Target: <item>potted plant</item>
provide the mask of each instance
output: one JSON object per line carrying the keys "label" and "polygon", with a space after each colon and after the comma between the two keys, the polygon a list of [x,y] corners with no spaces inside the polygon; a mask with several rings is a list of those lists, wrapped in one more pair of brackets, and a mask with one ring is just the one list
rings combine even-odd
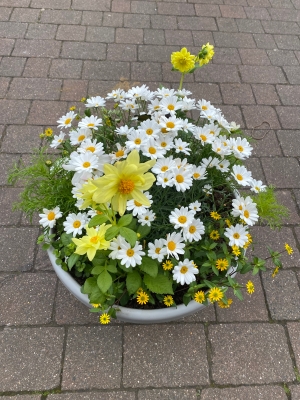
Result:
{"label": "potted plant", "polygon": [[[194,100],[190,92],[182,88],[184,76],[209,62],[215,52],[208,42],[195,57],[184,48],[171,54],[173,69],[181,73],[179,90],[160,87],[154,93],[144,85],[125,91],[118,89],[109,93],[105,99],[99,96],[83,99],[83,111],[73,108],[58,120],[59,135],[48,128],[41,134],[52,151],[45,146],[36,152],[30,165],[15,167],[9,177],[11,184],[20,179],[26,183],[16,208],[23,210],[30,218],[38,211],[43,232],[38,241],[43,244],[60,279],[79,299],[91,307],[91,312],[100,312],[100,322],[106,324],[114,317],[133,322],[165,322],[196,311],[210,303],[217,302],[220,307],[229,307],[233,300],[225,295],[229,287],[240,300],[244,288],[250,295],[255,290],[251,280],[243,288],[234,277],[235,273],[258,272],[265,269],[265,261],[257,257],[248,260],[244,251],[253,241],[248,229],[260,220],[275,228],[288,211],[277,202],[272,188],[255,179],[242,163],[251,155],[252,146],[235,123],[228,123],[220,110],[204,99]],[[281,266],[280,253],[269,250],[275,265],[274,276]],[[287,244],[286,251],[293,252]]]}

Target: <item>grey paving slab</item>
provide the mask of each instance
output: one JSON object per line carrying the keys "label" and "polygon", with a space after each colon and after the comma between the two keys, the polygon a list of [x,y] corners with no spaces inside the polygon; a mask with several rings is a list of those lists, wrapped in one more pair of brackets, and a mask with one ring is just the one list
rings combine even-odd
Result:
{"label": "grey paving slab", "polygon": [[286,400],[287,398],[283,387],[279,386],[268,385],[266,386],[254,386],[246,387],[248,386],[243,386],[236,388],[226,388],[222,389],[216,388],[210,388],[202,390],[201,393],[200,400],[234,400],[239,399],[258,400],[268,400],[272,399],[281,400]]}
{"label": "grey paving slab", "polygon": [[294,158],[290,157],[286,157],[266,158],[266,157],[261,159],[263,168],[267,179],[267,183],[273,185],[277,188],[297,188],[300,177],[300,169],[298,160]]}
{"label": "grey paving slab", "polygon": [[276,197],[279,202],[283,205],[288,208],[289,212],[289,216],[283,220],[283,224],[288,225],[288,224],[299,225],[300,221],[300,218],[298,214],[297,204],[294,200],[293,195],[291,191],[280,190],[276,190]]}
{"label": "grey paving slab", "polygon": [[3,140],[1,148],[1,152],[14,153],[33,153],[34,149],[38,149],[41,143],[41,140],[39,136],[43,131],[43,128],[40,126],[34,126],[26,125],[28,126],[16,125],[9,125],[6,130],[6,134]]}
{"label": "grey paving slab", "polygon": [[146,390],[139,390],[138,395],[138,400],[154,400],[158,399],[163,400],[195,400],[199,399],[197,390],[195,389],[160,389],[162,390],[154,389],[150,389]]}
{"label": "grey paving slab", "polygon": [[245,130],[244,133],[254,138],[250,145],[253,147],[252,156],[255,157],[262,157],[281,156],[282,152],[279,141],[276,135],[275,131],[266,129],[266,130],[255,129],[253,130]]}
{"label": "grey paving slab", "polygon": [[12,206],[13,202],[15,202],[21,191],[21,189],[17,188],[0,187],[0,205],[1,209],[0,218],[0,225],[15,225],[19,222],[21,215],[21,211],[12,211]]}
{"label": "grey paving slab", "polygon": [[96,392],[74,393],[56,394],[51,394],[47,396],[47,399],[52,400],[136,400],[135,392],[125,391],[109,391],[102,392],[98,391]]}
{"label": "grey paving slab", "polygon": [[216,384],[231,384],[235,385],[240,384],[256,384],[269,383],[281,381],[290,381],[294,379],[294,373],[284,329],[281,325],[272,325],[265,323],[238,323],[234,324],[222,324],[209,327],[209,338],[212,350],[212,378]]}
{"label": "grey paving slab", "polygon": [[300,368],[300,344],[299,340],[300,334],[300,323],[298,322],[291,322],[287,324],[289,336],[290,338],[294,354],[297,367]]}
{"label": "grey paving slab", "polygon": [[61,361],[62,356],[64,332],[63,328],[52,327],[32,328],[7,328],[0,332],[0,341],[1,345],[0,350],[1,359],[0,372],[0,392],[22,391],[47,390],[57,387],[60,383]]}
{"label": "grey paving slab", "polygon": [[150,386],[155,387],[166,386],[173,387],[190,386],[209,383],[205,336],[203,327],[199,325],[189,324],[172,324],[168,325],[160,324],[159,325],[139,326],[124,326],[123,386],[125,387],[145,387]]}
{"label": "grey paving slab", "polygon": [[87,389],[109,389],[120,388],[121,382],[122,360],[122,328],[117,326],[91,326],[87,327],[72,327],[68,329],[67,341],[62,380],[62,390]]}
{"label": "grey paving slab", "polygon": [[291,394],[291,398],[292,400],[296,400],[300,398],[300,385],[289,385],[290,392]]}
{"label": "grey paving slab", "polygon": [[6,278],[5,282],[1,285],[0,300],[2,305],[0,311],[0,325],[24,325],[47,324],[52,320],[52,313],[57,279],[55,273],[24,273],[20,275],[12,275]]}
{"label": "grey paving slab", "polygon": [[41,399],[41,395],[16,395],[14,396],[4,396],[3,399],[6,400],[39,400]]}

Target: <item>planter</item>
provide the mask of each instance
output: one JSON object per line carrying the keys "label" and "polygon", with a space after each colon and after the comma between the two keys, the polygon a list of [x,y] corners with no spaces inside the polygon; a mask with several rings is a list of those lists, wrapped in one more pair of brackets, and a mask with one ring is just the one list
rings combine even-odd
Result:
{"label": "planter", "polygon": [[[135,309],[118,306],[119,311],[117,311],[117,319],[126,322],[142,324],[163,323],[173,321],[193,314],[205,308],[206,306],[193,300],[186,306],[183,304],[174,307],[150,310]],[[81,293],[81,287],[71,275],[56,264],[56,259],[51,248],[48,250],[48,254],[53,267],[58,277],[65,287],[80,301],[88,307],[91,308],[88,297],[86,294]],[[232,272],[235,268],[231,267],[228,272]],[[235,272],[232,277],[236,274]]]}

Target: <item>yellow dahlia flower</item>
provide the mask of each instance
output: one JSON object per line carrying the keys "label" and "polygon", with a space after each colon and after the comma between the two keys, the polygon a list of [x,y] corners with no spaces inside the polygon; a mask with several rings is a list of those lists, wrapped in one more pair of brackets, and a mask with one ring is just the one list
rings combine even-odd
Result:
{"label": "yellow dahlia flower", "polygon": [[179,52],[173,52],[171,55],[171,62],[174,68],[182,73],[186,73],[195,67],[195,56],[190,54],[190,52],[188,52],[186,48],[182,48]]}
{"label": "yellow dahlia flower", "polygon": [[198,56],[199,58],[199,62],[200,66],[207,64],[213,58],[214,54],[214,46],[207,43],[207,44],[202,46],[202,50],[200,52]]}
{"label": "yellow dahlia flower", "polygon": [[113,209],[123,215],[126,209],[127,200],[133,199],[142,204],[148,206],[150,205],[148,198],[142,193],[150,188],[155,180],[155,176],[151,173],[146,173],[149,169],[153,167],[157,160],[150,160],[144,163],[140,163],[140,158],[137,150],[133,150],[128,156],[126,160],[117,162],[113,165],[105,164],[103,168],[105,175],[93,181],[97,188],[93,195],[93,200],[97,203],[102,203],[111,202]]}

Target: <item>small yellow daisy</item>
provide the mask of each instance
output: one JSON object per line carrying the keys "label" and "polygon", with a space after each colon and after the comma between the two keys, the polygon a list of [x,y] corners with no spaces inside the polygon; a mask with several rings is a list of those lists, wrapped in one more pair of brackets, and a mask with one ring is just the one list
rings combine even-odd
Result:
{"label": "small yellow daisy", "polygon": [[138,294],[138,295],[136,299],[137,299],[138,304],[142,305],[147,304],[149,300],[149,296],[146,292],[142,291]]}
{"label": "small yellow daisy", "polygon": [[204,291],[201,290],[197,292],[194,295],[194,300],[199,303],[203,303],[204,302],[206,298],[205,299],[205,295]]}
{"label": "small yellow daisy", "polygon": [[279,271],[279,267],[277,266],[273,271],[272,276],[273,278],[277,275]]}
{"label": "small yellow daisy", "polygon": [[246,285],[247,292],[251,295],[253,293],[254,293],[255,290],[253,282],[249,280]]}
{"label": "small yellow daisy", "polygon": [[233,301],[230,297],[227,301],[227,304],[223,303],[225,302],[221,300],[219,301],[218,302],[218,306],[221,308],[229,308],[233,302]]}
{"label": "small yellow daisy", "polygon": [[210,234],[210,238],[213,240],[218,240],[220,236],[217,230],[212,230]]}
{"label": "small yellow daisy", "polygon": [[209,294],[208,296],[210,301],[213,302],[218,301],[222,299],[224,295],[222,291],[222,290],[217,287],[214,287],[209,290]]}
{"label": "small yellow daisy", "polygon": [[44,132],[45,136],[50,137],[53,135],[53,130],[51,128],[47,128],[46,130],[45,128],[45,134]]}
{"label": "small yellow daisy", "polygon": [[221,271],[226,270],[228,269],[229,261],[228,263],[227,259],[218,259],[216,262],[216,268]]}
{"label": "small yellow daisy", "polygon": [[72,106],[69,108],[70,111],[74,111],[76,108],[76,106]]}
{"label": "small yellow daisy", "polygon": [[241,253],[241,252],[238,246],[234,245],[232,247],[232,252],[235,256],[239,256]]}
{"label": "small yellow daisy", "polygon": [[228,227],[230,227],[232,225],[229,219],[225,219],[225,222]]}
{"label": "small yellow daisy", "polygon": [[293,249],[286,243],[285,244],[285,248],[288,254],[291,255],[293,253]]}
{"label": "small yellow daisy", "polygon": [[100,323],[102,324],[106,324],[110,323],[110,318],[111,318],[109,314],[105,313],[103,313],[99,318]]}
{"label": "small yellow daisy", "polygon": [[166,306],[169,307],[174,304],[174,301],[172,296],[170,295],[168,295],[164,297],[163,301]]}
{"label": "small yellow daisy", "polygon": [[221,219],[221,215],[218,213],[214,211],[213,210],[210,214],[210,215],[213,219],[217,220]]}
{"label": "small yellow daisy", "polygon": [[162,265],[163,269],[166,270],[170,270],[172,269],[174,265],[173,264],[170,260],[166,260]]}

